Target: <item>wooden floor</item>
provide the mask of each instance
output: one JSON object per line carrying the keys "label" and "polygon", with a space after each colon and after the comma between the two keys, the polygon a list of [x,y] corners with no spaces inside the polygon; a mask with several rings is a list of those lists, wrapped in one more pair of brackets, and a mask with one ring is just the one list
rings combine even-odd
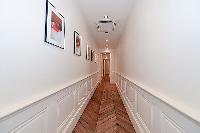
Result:
{"label": "wooden floor", "polygon": [[135,131],[131,122],[129,118],[125,108],[115,85],[111,84],[110,83],[109,77],[108,76],[103,78],[102,82],[97,88],[93,96],[89,102],[87,106],[77,124],[73,132],[74,133],[135,133]]}

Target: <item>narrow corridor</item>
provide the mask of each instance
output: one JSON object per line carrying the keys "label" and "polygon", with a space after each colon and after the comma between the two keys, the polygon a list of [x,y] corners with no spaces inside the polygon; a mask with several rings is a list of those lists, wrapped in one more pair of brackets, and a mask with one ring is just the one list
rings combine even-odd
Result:
{"label": "narrow corridor", "polygon": [[0,51],[0,133],[117,133],[200,133],[200,0],[1,0]]}
{"label": "narrow corridor", "polygon": [[93,132],[100,133],[111,133],[115,132],[124,133],[135,133],[133,126],[129,118],[125,108],[119,94],[115,85],[110,83],[110,79],[108,76],[104,77],[101,83],[97,88],[94,94],[77,124],[73,132],[76,133],[95,133]]}

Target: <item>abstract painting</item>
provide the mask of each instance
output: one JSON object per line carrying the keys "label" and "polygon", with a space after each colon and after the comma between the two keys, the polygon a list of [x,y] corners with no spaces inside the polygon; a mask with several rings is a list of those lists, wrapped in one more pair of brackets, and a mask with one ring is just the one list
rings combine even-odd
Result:
{"label": "abstract painting", "polygon": [[75,54],[79,56],[81,56],[81,41],[82,43],[81,39],[82,41],[81,37],[78,32],[74,31],[74,54]]}
{"label": "abstract painting", "polygon": [[47,0],[46,5],[46,17],[45,34],[45,42],[46,42],[62,49],[64,49],[64,44],[65,40],[64,42],[65,34],[65,22],[64,18],[56,9],[51,3]]}

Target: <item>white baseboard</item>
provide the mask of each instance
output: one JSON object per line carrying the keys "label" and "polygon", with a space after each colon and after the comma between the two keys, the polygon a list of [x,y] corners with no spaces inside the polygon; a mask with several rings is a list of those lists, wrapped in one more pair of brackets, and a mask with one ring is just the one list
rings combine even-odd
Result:
{"label": "white baseboard", "polygon": [[135,131],[138,133],[144,133],[140,131],[142,131],[142,127],[141,129],[140,125],[137,120],[133,113],[132,114],[131,109],[124,97],[120,91],[119,87],[117,85],[118,92],[120,92],[120,96],[125,106],[126,110],[127,111],[131,121],[133,123]]}
{"label": "white baseboard", "polygon": [[85,100],[78,110],[75,112],[73,117],[70,122],[68,127],[66,127],[66,129],[62,132],[65,133],[72,132],[75,127],[77,123],[84,111],[88,103],[93,95],[93,94],[95,90],[95,88],[90,94],[86,100],[85,98]]}

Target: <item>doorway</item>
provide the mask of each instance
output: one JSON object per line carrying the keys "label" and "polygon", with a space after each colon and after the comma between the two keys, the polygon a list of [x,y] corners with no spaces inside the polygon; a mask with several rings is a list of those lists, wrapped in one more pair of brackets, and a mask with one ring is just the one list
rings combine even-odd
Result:
{"label": "doorway", "polygon": [[110,72],[110,53],[102,53],[102,76],[109,76]]}

